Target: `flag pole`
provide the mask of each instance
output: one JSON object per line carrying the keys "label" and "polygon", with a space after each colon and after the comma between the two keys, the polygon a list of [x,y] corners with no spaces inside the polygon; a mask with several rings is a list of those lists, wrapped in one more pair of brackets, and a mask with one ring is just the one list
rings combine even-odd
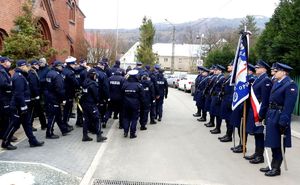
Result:
{"label": "flag pole", "polygon": [[[243,145],[243,155],[245,158],[246,148],[246,114],[247,100],[244,101],[243,112],[243,135],[242,133],[243,137],[242,135]],[[247,64],[249,59],[249,57],[248,59],[249,55],[249,42],[247,42],[248,45],[247,50],[248,48],[247,55]],[[245,24],[244,28],[244,32],[247,32],[247,27]],[[248,66],[247,68],[247,75],[248,73]]]}

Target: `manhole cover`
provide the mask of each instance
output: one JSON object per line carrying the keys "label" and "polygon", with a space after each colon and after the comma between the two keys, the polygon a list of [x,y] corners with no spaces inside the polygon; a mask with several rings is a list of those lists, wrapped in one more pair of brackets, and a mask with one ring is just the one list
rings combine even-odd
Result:
{"label": "manhole cover", "polygon": [[147,182],[130,181],[123,181],[111,180],[107,180],[95,179],[93,183],[93,185],[188,185],[186,184],[179,184],[163,183]]}

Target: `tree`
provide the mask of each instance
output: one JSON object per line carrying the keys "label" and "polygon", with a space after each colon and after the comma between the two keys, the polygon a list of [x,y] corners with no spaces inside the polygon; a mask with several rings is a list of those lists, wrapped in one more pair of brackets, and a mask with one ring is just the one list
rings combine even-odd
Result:
{"label": "tree", "polygon": [[[257,39],[260,33],[260,29],[258,28],[256,24],[255,17],[251,15],[247,15],[241,22],[237,31],[238,34],[241,30],[244,30],[245,25],[247,29],[247,31],[250,31],[252,33],[249,38],[249,46],[250,48],[254,47],[257,41]],[[254,53],[250,53],[251,56]]]}
{"label": "tree", "polygon": [[32,10],[33,6],[30,0],[27,0],[22,7],[22,15],[18,16],[14,21],[15,29],[12,29],[9,37],[6,38],[4,42],[4,49],[2,55],[8,56],[14,60],[23,59],[31,60],[32,59],[36,59],[41,57],[45,57],[50,58],[56,54],[57,54],[56,50],[49,46],[50,42],[44,39],[41,33],[41,27],[37,25],[38,19],[32,15]]}
{"label": "tree", "polygon": [[155,34],[155,29],[152,23],[151,19],[147,19],[147,17],[144,17],[143,20],[142,24],[139,29],[140,31],[140,44],[137,50],[137,59],[143,63],[144,64],[153,65],[156,60],[155,54],[153,53],[152,48],[154,38]]}
{"label": "tree", "polygon": [[256,50],[259,57],[270,62],[275,62],[280,61],[289,65],[296,69],[291,72],[294,74],[300,73],[300,37],[300,29],[299,31],[300,23],[300,8],[300,0],[281,0],[278,6],[275,10],[273,15],[270,20],[266,25],[266,28],[260,36],[256,45]]}
{"label": "tree", "polygon": [[234,54],[235,56],[234,49],[227,44],[221,48],[217,48],[209,52],[206,58],[205,57],[204,65],[208,67],[214,64],[219,64],[224,66],[225,68],[234,58]]}

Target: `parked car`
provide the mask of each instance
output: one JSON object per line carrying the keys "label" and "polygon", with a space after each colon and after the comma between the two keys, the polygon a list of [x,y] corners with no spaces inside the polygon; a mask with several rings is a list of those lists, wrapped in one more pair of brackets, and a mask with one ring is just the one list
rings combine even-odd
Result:
{"label": "parked car", "polygon": [[176,73],[178,74],[174,74],[170,75],[167,79],[167,82],[170,87],[176,88],[178,87],[178,83],[181,79],[185,77],[186,76],[185,72],[184,74],[180,74]]}
{"label": "parked car", "polygon": [[178,89],[183,90],[186,92],[188,91],[192,91],[191,90],[192,83],[194,83],[197,76],[198,75],[192,74],[188,74],[188,75],[179,81],[178,85]]}
{"label": "parked car", "polygon": [[195,82],[192,82],[191,87],[191,96],[194,96],[195,92]]}

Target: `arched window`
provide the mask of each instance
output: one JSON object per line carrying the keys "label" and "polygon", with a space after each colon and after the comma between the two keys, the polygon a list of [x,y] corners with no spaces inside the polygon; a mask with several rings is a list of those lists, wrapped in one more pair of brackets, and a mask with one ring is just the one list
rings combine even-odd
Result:
{"label": "arched window", "polygon": [[9,36],[8,35],[5,30],[0,28],[0,51],[2,51],[4,46],[4,41],[5,37]]}
{"label": "arched window", "polygon": [[75,17],[76,5],[74,1],[70,0],[68,2],[68,3],[70,7],[69,16],[69,20],[73,22],[74,24],[75,22]]}
{"label": "arched window", "polygon": [[74,56],[74,49],[72,45],[70,45],[70,56]]}
{"label": "arched window", "polygon": [[40,31],[43,36],[44,39],[49,41],[51,43],[48,45],[52,46],[52,39],[50,30],[47,22],[44,18],[40,18],[38,22],[38,24],[40,27],[41,28]]}

